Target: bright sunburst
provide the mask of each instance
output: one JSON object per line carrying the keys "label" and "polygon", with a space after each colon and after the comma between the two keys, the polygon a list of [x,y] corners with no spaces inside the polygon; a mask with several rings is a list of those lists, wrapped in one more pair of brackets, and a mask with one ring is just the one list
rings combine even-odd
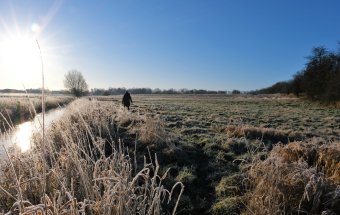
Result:
{"label": "bright sunburst", "polygon": [[40,56],[39,49],[37,45],[36,40],[32,37],[26,35],[16,34],[18,35],[13,35],[2,38],[0,42],[0,62],[2,65],[2,69],[9,74],[16,76],[21,76],[21,78],[25,78],[29,76],[32,72],[37,72],[40,70],[41,66]]}

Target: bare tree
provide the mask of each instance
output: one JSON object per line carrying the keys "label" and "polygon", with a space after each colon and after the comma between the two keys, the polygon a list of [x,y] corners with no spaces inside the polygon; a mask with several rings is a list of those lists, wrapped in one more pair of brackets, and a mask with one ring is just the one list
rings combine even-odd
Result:
{"label": "bare tree", "polygon": [[73,94],[77,97],[80,97],[84,95],[88,89],[88,85],[85,80],[81,72],[77,70],[72,70],[65,74],[64,86]]}

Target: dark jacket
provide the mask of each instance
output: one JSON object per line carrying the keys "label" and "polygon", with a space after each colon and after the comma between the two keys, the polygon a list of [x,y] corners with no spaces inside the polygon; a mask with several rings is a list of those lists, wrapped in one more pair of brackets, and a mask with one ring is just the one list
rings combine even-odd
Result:
{"label": "dark jacket", "polygon": [[129,92],[126,92],[123,97],[122,102],[123,105],[126,106],[130,106],[130,101],[132,104],[132,99]]}

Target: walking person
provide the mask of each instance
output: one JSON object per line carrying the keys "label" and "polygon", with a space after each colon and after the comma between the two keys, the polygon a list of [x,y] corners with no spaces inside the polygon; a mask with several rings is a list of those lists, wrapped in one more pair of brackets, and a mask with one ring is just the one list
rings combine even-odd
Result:
{"label": "walking person", "polygon": [[122,104],[125,105],[123,106],[128,108],[129,111],[130,103],[130,102],[133,103],[132,100],[132,99],[129,92],[127,90],[124,95],[122,100]]}

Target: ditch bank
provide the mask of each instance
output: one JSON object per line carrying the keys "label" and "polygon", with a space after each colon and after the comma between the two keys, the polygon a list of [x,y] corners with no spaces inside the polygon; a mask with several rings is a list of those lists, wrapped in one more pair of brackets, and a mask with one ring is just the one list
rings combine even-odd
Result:
{"label": "ditch bank", "polygon": [[[8,130],[1,133],[0,138],[0,145],[7,148],[11,146],[15,146],[23,152],[27,151],[31,148],[33,144],[31,140],[34,133],[37,133],[42,130],[42,114],[40,113],[35,116],[33,120],[27,121],[17,125]],[[59,119],[65,112],[66,109],[61,107],[50,110],[45,113],[44,120],[44,125],[47,129],[54,121]],[[0,147],[0,158],[6,155],[3,147]]]}
{"label": "ditch bank", "polygon": [[[42,107],[41,98],[36,96],[35,97],[19,96],[13,96],[11,97],[0,97],[0,132],[2,133],[9,130],[17,125],[25,122],[34,119],[34,117],[42,112]],[[45,110],[48,111],[61,107],[63,107],[73,101],[75,97],[67,96],[53,96],[49,97],[46,97],[45,106]]]}

